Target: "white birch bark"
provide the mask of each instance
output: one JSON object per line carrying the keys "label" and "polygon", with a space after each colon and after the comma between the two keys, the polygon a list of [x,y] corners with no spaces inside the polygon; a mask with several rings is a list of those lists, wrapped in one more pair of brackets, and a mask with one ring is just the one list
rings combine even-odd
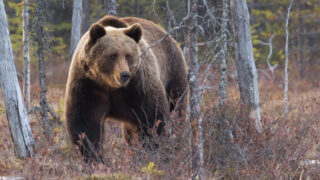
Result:
{"label": "white birch bark", "polygon": [[29,122],[29,118],[22,99],[21,91],[17,77],[12,49],[9,32],[7,19],[3,2],[3,0],[0,0],[0,52],[1,56],[0,61],[0,83],[2,91],[2,95],[4,99],[6,114],[11,134],[13,140],[15,153],[17,157],[22,158],[33,156],[35,151],[34,147],[34,139],[31,130]]}
{"label": "white birch bark", "polygon": [[117,4],[116,0],[105,0],[106,6],[106,10],[108,15],[112,15],[116,16],[117,15],[116,8],[116,4]]}
{"label": "white birch bark", "polygon": [[82,0],[74,0],[73,2],[73,6],[72,23],[71,37],[70,54],[70,61],[72,57],[75,50],[80,39],[81,24],[82,10]]}
{"label": "white birch bark", "polygon": [[262,71],[266,76],[269,80],[274,80],[274,71],[276,67],[277,69],[278,65],[278,64],[271,65],[271,64],[270,60],[273,53],[273,48],[272,41],[275,35],[274,34],[270,36],[268,43],[261,41],[258,42],[261,44],[269,47],[269,52],[267,58],[267,63],[268,69],[271,73],[272,77],[265,71],[267,70],[262,70]]}
{"label": "white birch bark", "polygon": [[219,105],[223,105],[225,103],[227,95],[226,91],[227,85],[227,63],[226,65],[227,59],[227,50],[228,52],[227,45],[227,31],[228,33],[227,26],[229,10],[229,7],[228,0],[223,0],[223,6],[221,30],[221,47],[220,66],[220,73],[219,92]]}
{"label": "white birch bark", "polygon": [[198,0],[188,0],[188,14],[189,18],[188,23],[188,51],[189,73],[190,97],[190,118],[191,122],[197,121],[198,137],[198,148],[199,152],[198,169],[198,178],[201,179],[204,174],[204,158],[203,154],[204,150],[204,141],[202,132],[203,130],[202,126],[201,107],[200,95],[201,95],[199,80],[199,75],[198,52],[198,42],[197,19],[197,8]]}
{"label": "white birch bark", "polygon": [[[227,95],[227,60],[228,46],[227,46],[229,30],[228,29],[228,21],[230,20],[229,13],[229,0],[223,0],[222,3],[222,14],[221,19],[222,17],[221,28],[221,37],[220,44],[221,52],[219,56],[220,60],[220,72],[219,93],[219,106],[223,107],[226,101]],[[232,132],[228,126],[227,125],[227,120],[224,115],[221,114],[216,128],[219,128],[219,133],[218,137],[219,143],[224,146],[226,145],[226,149],[230,151],[229,146],[232,141],[233,143],[233,137]],[[224,150],[224,154],[228,154],[228,152]],[[222,110],[223,114],[224,110]]]}
{"label": "white birch bark", "polygon": [[232,5],[234,22],[235,44],[236,62],[236,66],[238,77],[238,82],[240,90],[241,98],[242,103],[245,105],[247,113],[249,118],[255,119],[255,125],[258,132],[262,131],[261,119],[260,110],[259,93],[258,84],[258,76],[253,54],[253,50],[251,37],[250,26],[250,21],[248,9],[247,5],[246,0],[234,0]]}
{"label": "white birch bark", "polygon": [[24,51],[24,71],[23,84],[24,84],[23,88],[24,100],[27,112],[28,111],[30,110],[30,60],[29,41],[29,22],[28,24],[29,18],[28,8],[29,4],[29,0],[24,0],[24,5],[22,14],[23,18],[23,39],[24,47],[23,45]]}
{"label": "white birch bark", "polygon": [[285,30],[286,34],[285,54],[285,75],[284,79],[285,79],[284,97],[285,115],[288,120],[288,72],[289,50],[288,46],[289,42],[289,31],[288,29],[290,16],[291,7],[292,9],[293,0],[290,0],[290,4],[289,5],[287,14]]}

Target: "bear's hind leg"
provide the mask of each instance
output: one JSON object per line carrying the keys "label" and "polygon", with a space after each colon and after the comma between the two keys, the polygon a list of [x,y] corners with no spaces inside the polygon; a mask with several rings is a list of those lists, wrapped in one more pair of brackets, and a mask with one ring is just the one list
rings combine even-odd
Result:
{"label": "bear's hind leg", "polygon": [[187,109],[189,101],[189,88],[186,80],[182,79],[179,81],[170,82],[169,87],[168,85],[167,92],[168,100],[170,104],[170,112],[174,111],[178,112],[178,114],[181,118],[185,119],[187,116]]}

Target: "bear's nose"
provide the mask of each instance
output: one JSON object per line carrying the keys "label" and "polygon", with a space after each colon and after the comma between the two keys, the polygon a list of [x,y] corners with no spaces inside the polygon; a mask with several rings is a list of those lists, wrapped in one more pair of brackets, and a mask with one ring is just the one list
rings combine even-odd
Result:
{"label": "bear's nose", "polygon": [[126,71],[125,72],[121,72],[120,75],[121,80],[124,85],[127,81],[128,81],[130,77],[130,73]]}

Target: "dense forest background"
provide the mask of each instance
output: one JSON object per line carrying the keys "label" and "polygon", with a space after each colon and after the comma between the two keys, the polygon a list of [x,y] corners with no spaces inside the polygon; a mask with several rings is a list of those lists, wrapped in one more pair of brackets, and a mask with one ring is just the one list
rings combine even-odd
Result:
{"label": "dense forest background", "polygon": [[[319,81],[314,77],[319,75],[318,59],[320,46],[319,42],[320,38],[320,22],[318,18],[320,14],[320,3],[316,0],[302,0],[295,3],[291,13],[291,18],[289,26],[290,36],[289,46],[291,50],[290,57],[290,77],[296,79],[305,80],[317,86]],[[269,53],[269,47],[261,42],[268,42],[271,36],[274,35],[272,42],[273,48],[273,52],[270,58],[271,65],[277,64],[281,65],[276,69],[283,69],[284,61],[285,32],[284,29],[288,3],[288,0],[280,1],[254,0],[248,0],[248,5],[251,19],[251,30],[254,49],[254,54],[257,67],[261,69],[267,68],[266,60]],[[47,28],[50,38],[50,52],[46,60],[53,64],[68,61],[69,54],[72,12],[72,0],[53,0],[48,2],[47,17]],[[134,0],[130,1],[120,0],[117,3],[117,12],[119,17],[131,16],[142,17],[154,21],[165,29],[172,28],[170,16],[167,7],[167,2],[177,19],[181,18],[184,12],[185,3],[177,1],[172,1],[158,0],[154,2],[146,0]],[[22,42],[22,8],[21,1],[16,0],[5,1],[6,8],[9,21],[10,32],[15,58],[17,65],[22,63],[23,57]],[[83,6],[87,5],[89,7],[82,7],[89,9],[90,13],[87,26],[82,27],[85,29],[106,14],[106,4],[104,0],[91,0],[89,4],[84,1]],[[217,9],[214,13],[220,13],[221,5],[213,0],[210,4]],[[36,60],[35,56],[31,56],[31,60],[34,64]],[[35,75],[32,81],[37,82]],[[35,49],[31,45],[31,50]]]}
{"label": "dense forest background", "polygon": [[[70,62],[72,19],[74,9],[72,0],[31,0],[29,5],[31,76],[31,109],[29,113],[31,130],[34,137],[36,156],[22,160],[15,157],[12,139],[6,115],[5,103],[0,97],[0,176],[22,176],[28,179],[70,179],[76,177],[80,179],[212,179],[317,179],[320,175],[320,122],[320,86],[320,0],[295,0],[288,17],[288,7],[292,0],[246,0],[250,17],[250,27],[254,61],[258,72],[257,93],[254,99],[258,101],[255,107],[244,106],[240,80],[253,78],[239,74],[239,48],[236,47],[237,39],[236,19],[247,20],[234,17],[234,2],[241,2],[234,0],[116,0],[116,12],[119,17],[132,16],[150,19],[173,36],[184,53],[191,72],[197,74],[198,103],[201,108],[195,121],[181,121],[175,112],[171,114],[173,121],[168,123],[166,132],[169,137],[156,139],[162,146],[155,151],[150,151],[137,146],[129,147],[125,145],[121,137],[121,124],[110,121],[106,122],[105,136],[107,140],[103,145],[103,153],[105,164],[94,163],[88,164],[82,161],[80,152],[70,141],[66,132],[64,112],[65,90]],[[22,15],[24,3],[20,0],[4,0],[5,10],[7,15],[14,58],[20,85],[23,88],[24,64],[23,19]],[[40,16],[35,13],[38,2],[46,3],[44,32],[48,36],[40,39],[47,41],[48,47],[44,48],[45,73],[47,82],[47,89],[41,87],[39,80],[39,58],[37,52],[39,48],[33,38],[38,36],[31,24]],[[106,15],[109,9],[107,0],[82,0],[82,12],[81,35],[89,29],[90,25]],[[48,104],[53,111],[50,116],[51,134],[46,133],[44,118],[38,107],[42,92],[47,93]],[[286,58],[289,62],[288,70],[289,74],[288,100],[289,112],[285,112],[284,99]],[[195,68],[190,68],[190,53],[192,48],[190,41],[193,29],[197,29],[196,43],[192,44],[196,53]],[[196,2],[197,12],[194,19],[196,23],[191,22],[190,7],[190,2]],[[286,35],[288,35],[289,51],[286,57]],[[253,127],[254,122],[261,121],[261,129]],[[290,35],[286,33],[286,21],[290,17],[287,28]],[[251,109],[260,109],[256,115]],[[249,90],[254,91],[250,83]],[[256,75],[248,69],[249,74]]]}

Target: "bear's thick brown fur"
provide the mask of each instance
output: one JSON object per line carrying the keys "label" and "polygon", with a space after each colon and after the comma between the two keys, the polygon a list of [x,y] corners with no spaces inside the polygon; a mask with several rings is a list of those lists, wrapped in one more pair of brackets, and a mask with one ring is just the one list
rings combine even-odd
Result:
{"label": "bear's thick brown fur", "polygon": [[123,123],[123,137],[130,145],[135,137],[141,140],[152,135],[146,131],[156,125],[157,133],[161,134],[165,121],[169,120],[170,113],[174,108],[181,114],[185,113],[188,101],[187,67],[182,53],[176,42],[154,23],[144,19],[132,17],[119,18],[112,16],[106,16],[90,27],[89,31],[83,35],[73,56],[68,78],[66,94],[66,119],[69,134],[73,143],[80,146],[81,151],[86,160],[99,160],[98,154],[103,138],[103,123],[105,119],[113,119]]}

